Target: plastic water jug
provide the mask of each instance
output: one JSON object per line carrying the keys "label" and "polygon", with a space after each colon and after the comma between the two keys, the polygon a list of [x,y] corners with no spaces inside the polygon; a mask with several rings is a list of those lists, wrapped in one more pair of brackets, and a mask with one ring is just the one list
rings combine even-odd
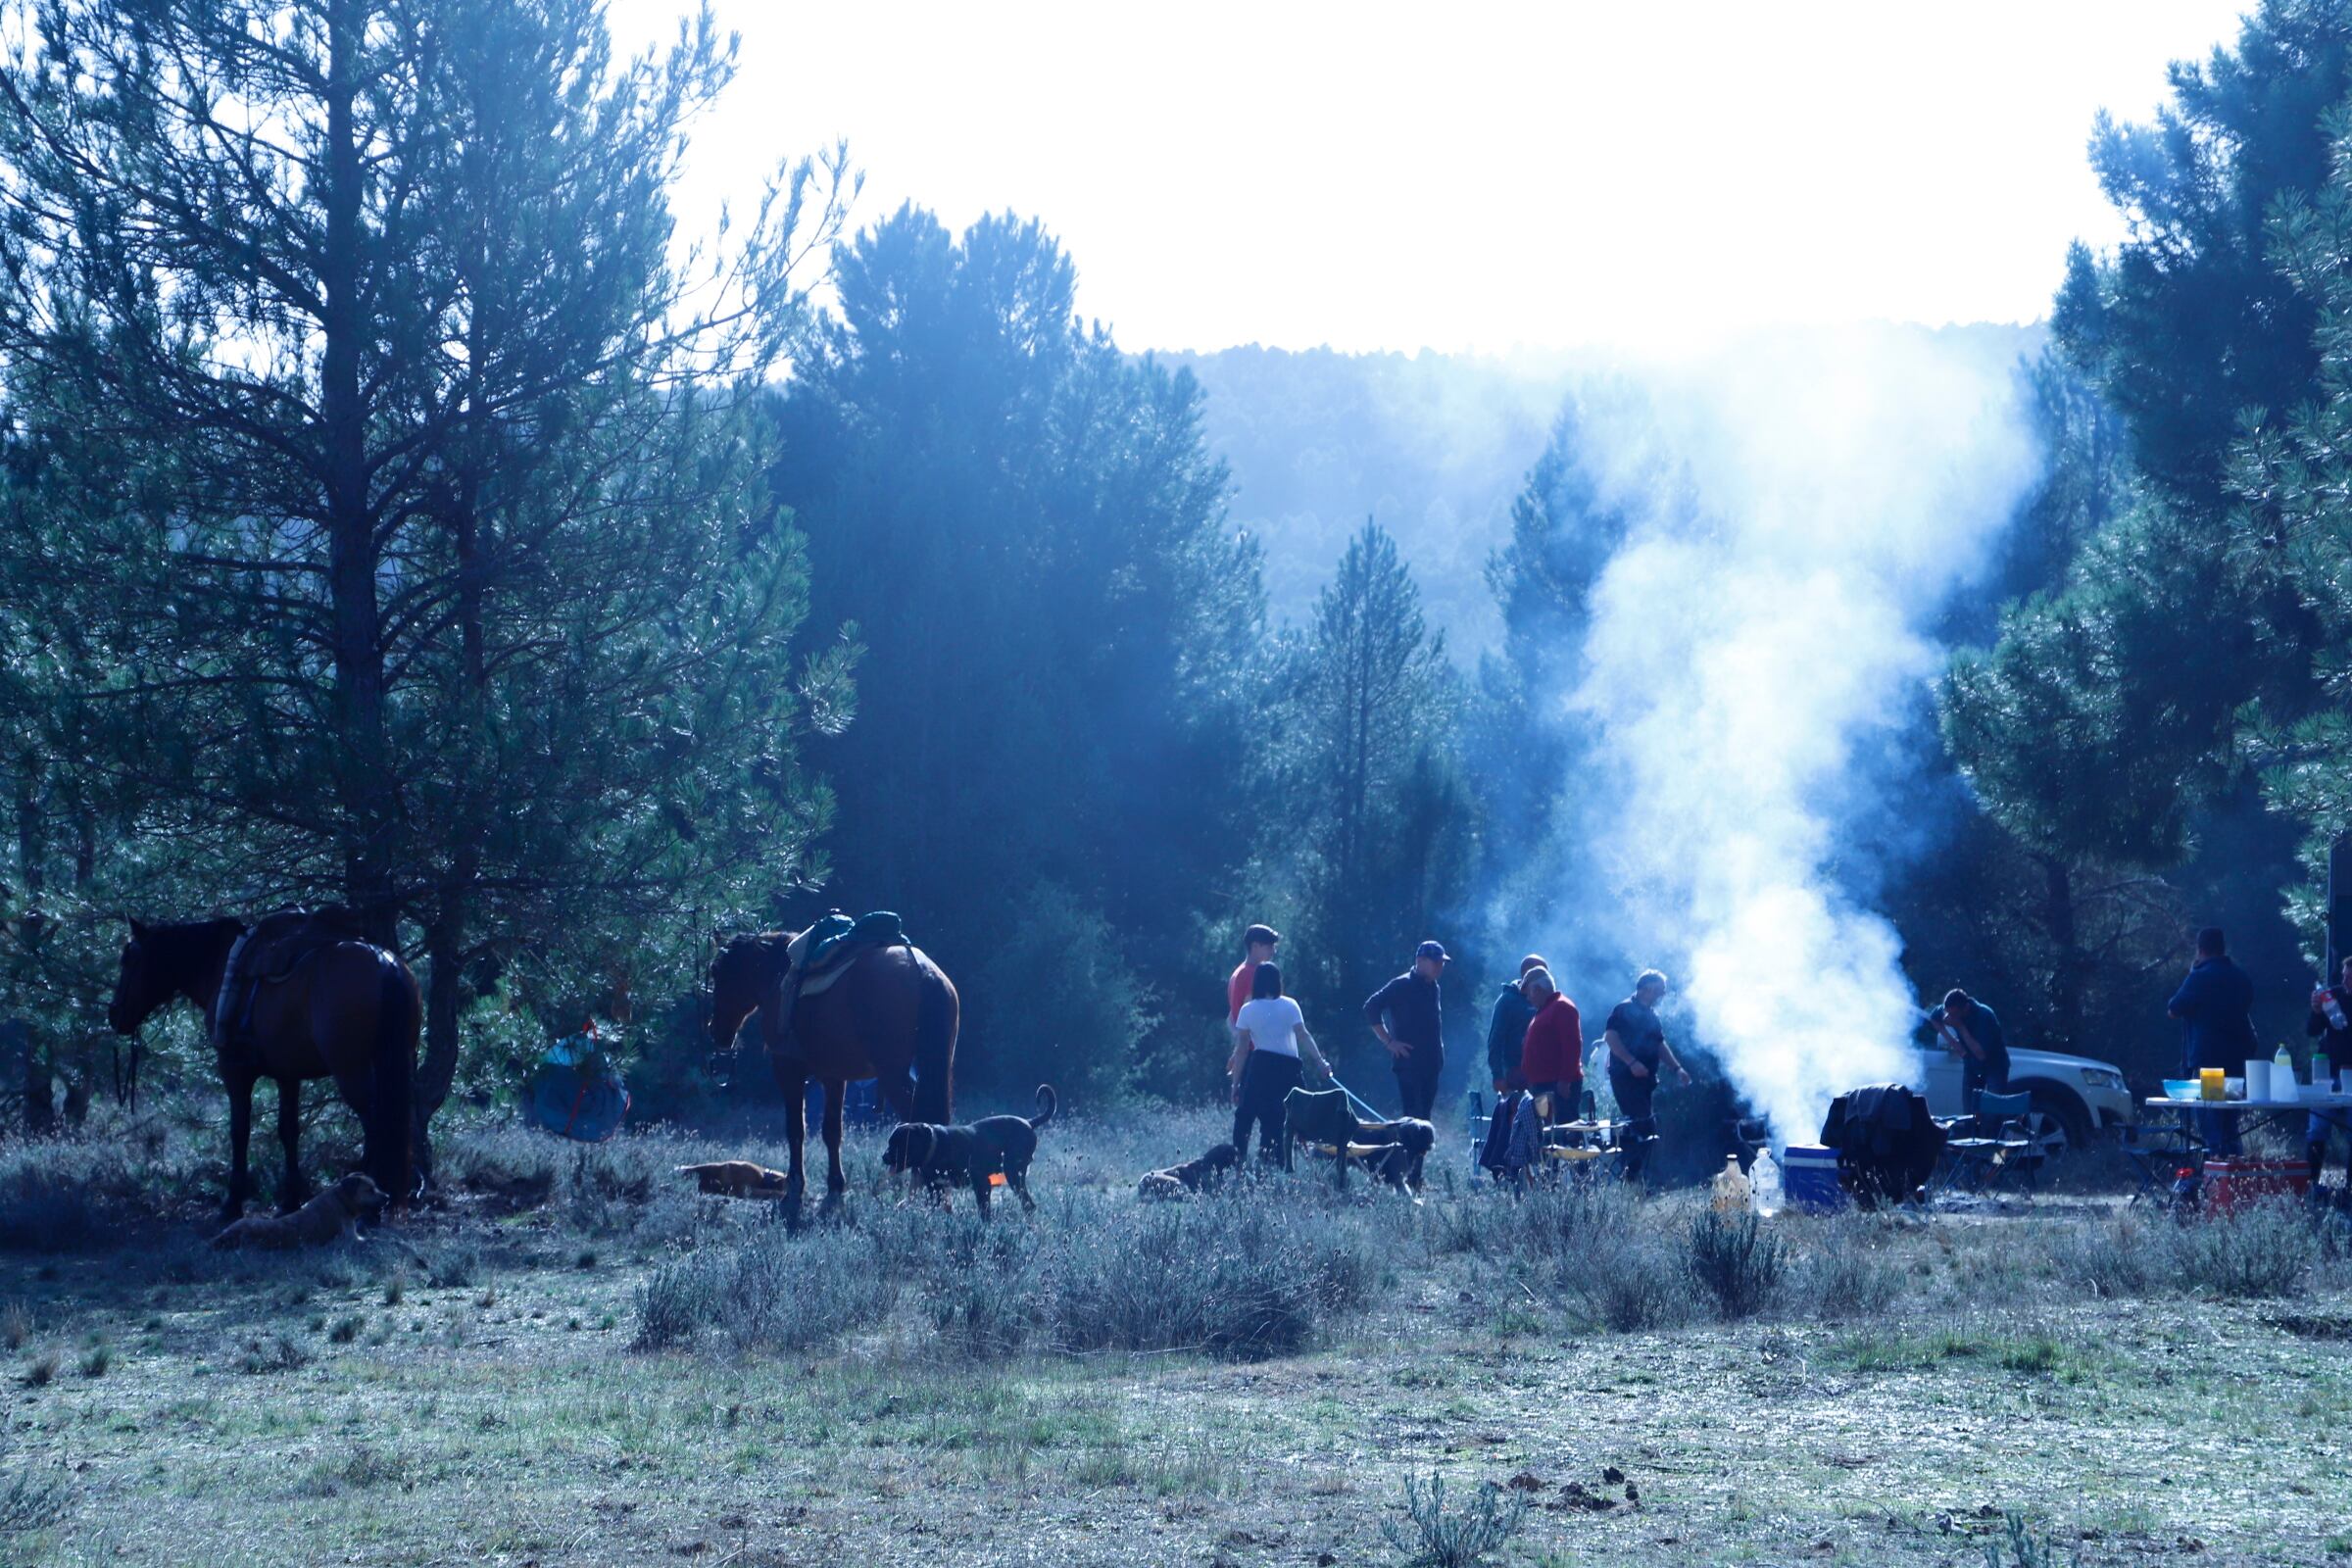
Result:
{"label": "plastic water jug", "polygon": [[2287,1102],[2298,1098],[2294,1063],[2285,1044],[2281,1042],[2278,1047],[2273,1060],[2270,1087],[2270,1098],[2275,1101]]}
{"label": "plastic water jug", "polygon": [[1750,1187],[1746,1177],[1740,1168],[1737,1154],[1727,1155],[1726,1167],[1712,1181],[1712,1208],[1719,1213],[1740,1213],[1749,1208]]}
{"label": "plastic water jug", "polygon": [[1783,1206],[1783,1181],[1780,1169],[1769,1147],[1759,1151],[1748,1174],[1754,1210],[1759,1216],[1769,1218],[1777,1214]]}

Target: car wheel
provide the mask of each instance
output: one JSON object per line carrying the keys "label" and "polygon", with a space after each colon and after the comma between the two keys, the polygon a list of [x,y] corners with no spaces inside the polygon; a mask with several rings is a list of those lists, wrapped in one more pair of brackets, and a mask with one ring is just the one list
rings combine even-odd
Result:
{"label": "car wheel", "polygon": [[2071,1097],[2052,1092],[2036,1090],[2032,1093],[2031,1130],[2046,1154],[2054,1157],[2075,1149],[2086,1147],[2090,1141],[2089,1119],[2085,1107]]}

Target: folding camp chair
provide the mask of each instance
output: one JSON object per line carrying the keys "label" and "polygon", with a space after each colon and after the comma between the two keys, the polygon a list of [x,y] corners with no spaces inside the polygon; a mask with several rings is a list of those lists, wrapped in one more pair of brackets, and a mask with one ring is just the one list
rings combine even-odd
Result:
{"label": "folding camp chair", "polygon": [[2133,1169],[2138,1183],[2130,1200],[2134,1203],[2145,1201],[2160,1209],[2169,1209],[2177,1199],[2181,1172],[2201,1166],[2202,1149],[2184,1127],[2171,1122],[2157,1126],[2127,1124],[2123,1129],[2119,1148]]}
{"label": "folding camp chair", "polygon": [[2044,1151],[2032,1126],[2032,1098],[2026,1093],[2001,1095],[1980,1090],[1975,1116],[1957,1125],[1945,1148],[1953,1184],[1973,1193],[1982,1193],[2022,1176],[2029,1191],[2035,1190]]}

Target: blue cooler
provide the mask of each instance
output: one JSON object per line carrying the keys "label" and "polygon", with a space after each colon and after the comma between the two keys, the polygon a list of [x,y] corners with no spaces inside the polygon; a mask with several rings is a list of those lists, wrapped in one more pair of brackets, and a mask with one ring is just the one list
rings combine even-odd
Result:
{"label": "blue cooler", "polygon": [[1819,1215],[1842,1210],[1847,1205],[1847,1196],[1839,1184],[1837,1152],[1825,1146],[1791,1144],[1787,1147],[1782,1156],[1785,1202],[1790,1207]]}

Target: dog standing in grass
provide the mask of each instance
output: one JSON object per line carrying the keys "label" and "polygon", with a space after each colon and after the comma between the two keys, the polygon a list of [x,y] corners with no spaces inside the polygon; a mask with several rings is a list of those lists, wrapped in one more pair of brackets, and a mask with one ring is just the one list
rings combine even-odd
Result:
{"label": "dog standing in grass", "polygon": [[1041,1085],[1037,1092],[1040,1113],[1032,1119],[1010,1114],[992,1116],[967,1125],[901,1124],[892,1130],[884,1151],[884,1168],[897,1176],[920,1176],[926,1188],[946,1200],[951,1183],[969,1183],[982,1216],[989,1214],[991,1177],[1001,1174],[1030,1212],[1037,1207],[1026,1186],[1027,1171],[1036,1152],[1038,1131],[1053,1119],[1058,1101],[1051,1086]]}

